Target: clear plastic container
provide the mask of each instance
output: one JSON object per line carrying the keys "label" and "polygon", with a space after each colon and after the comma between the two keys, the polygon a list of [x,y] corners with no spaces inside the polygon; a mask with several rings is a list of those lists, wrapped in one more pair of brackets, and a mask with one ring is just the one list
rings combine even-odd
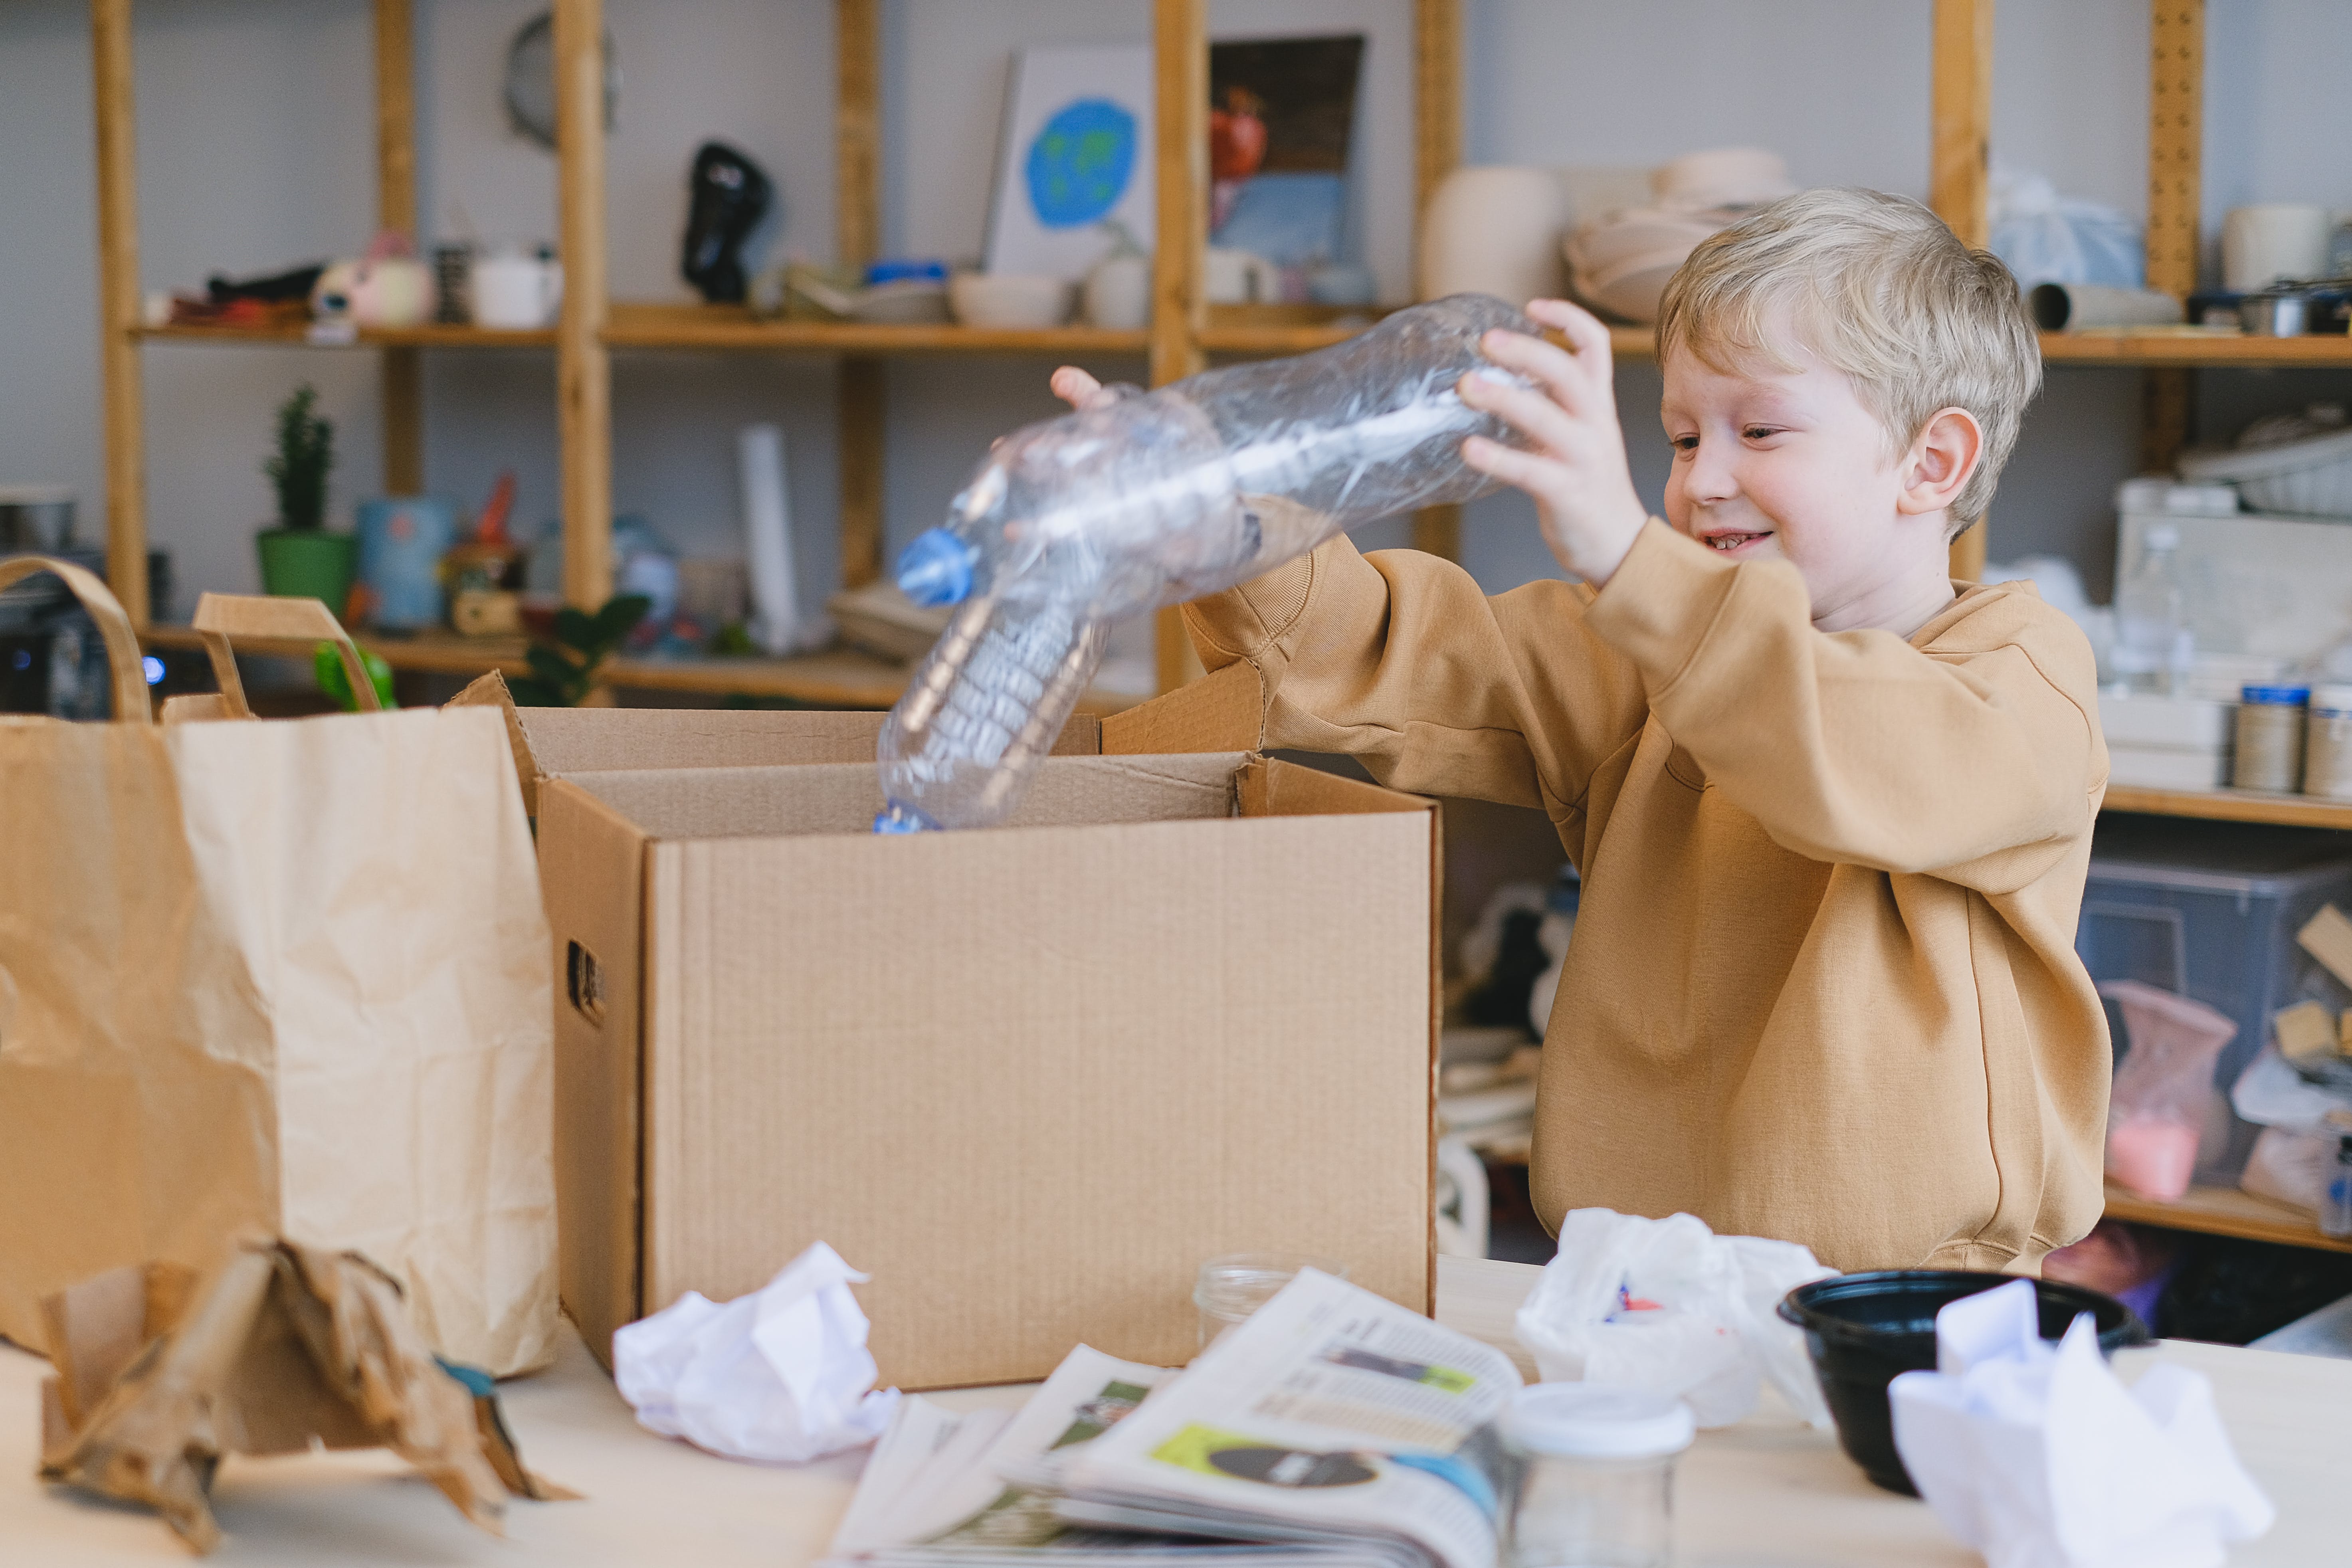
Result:
{"label": "clear plastic container", "polygon": [[1588,1383],[1538,1384],[1517,1392],[1502,1425],[1504,1441],[1520,1470],[1503,1562],[1511,1568],[1664,1568],[1673,1559],[1673,1479],[1677,1458],[1694,1439],[1696,1426],[1688,1405],[1647,1390]]}
{"label": "clear plastic container", "polygon": [[2242,689],[2242,700],[2235,717],[2232,783],[2236,788],[2278,793],[2300,791],[2303,784],[2305,713],[2310,689],[2301,686],[2248,685]]}
{"label": "clear plastic container", "polygon": [[2187,696],[2195,647],[2176,556],[2181,540],[2177,526],[2157,522],[2143,536],[2141,559],[2129,578],[2118,588],[2116,600],[2116,631],[2110,659],[2116,675],[2134,692]]}
{"label": "clear plastic container", "polygon": [[898,586],[920,605],[962,605],[890,714],[877,751],[887,804],[877,832],[992,826],[1013,811],[1100,662],[1110,620],[1231,587],[1305,553],[1337,533],[1403,510],[1470,500],[1494,487],[1460,459],[1462,439],[1475,433],[1518,445],[1511,428],[1463,405],[1455,387],[1473,370],[1513,380],[1486,360],[1477,344],[1487,330],[1538,331],[1514,309],[1486,296],[1459,295],[1395,312],[1361,336],[1313,354],[1212,370],[1149,394],[1124,387],[1107,405],[1027,427],[1000,441],[952,503],[950,521],[918,537],[898,563]]}
{"label": "clear plastic container", "polygon": [[1203,1350],[1227,1331],[1241,1323],[1286,1285],[1303,1268],[1311,1268],[1342,1280],[1349,1277],[1349,1265],[1326,1258],[1293,1253],[1237,1253],[1213,1258],[1201,1264],[1193,1300],[1200,1312],[1199,1343]]}

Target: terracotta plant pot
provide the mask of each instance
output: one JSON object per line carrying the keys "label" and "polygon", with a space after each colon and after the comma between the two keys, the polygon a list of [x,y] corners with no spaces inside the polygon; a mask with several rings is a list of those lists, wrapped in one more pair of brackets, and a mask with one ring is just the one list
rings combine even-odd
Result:
{"label": "terracotta plant pot", "polygon": [[314,529],[272,528],[257,534],[264,591],[272,595],[317,597],[338,617],[342,616],[356,571],[358,541],[353,535]]}

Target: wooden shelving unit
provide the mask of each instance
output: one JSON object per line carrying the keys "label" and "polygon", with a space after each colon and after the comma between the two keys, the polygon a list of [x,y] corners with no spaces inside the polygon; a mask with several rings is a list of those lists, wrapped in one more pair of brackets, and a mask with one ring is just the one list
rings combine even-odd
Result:
{"label": "wooden shelving unit", "polygon": [[[1153,0],[1159,205],[1152,326],[1138,333],[1071,327],[1033,331],[760,320],[740,310],[609,299],[601,75],[602,0],[554,0],[562,245],[568,273],[564,312],[555,329],[530,333],[443,326],[360,333],[351,345],[382,358],[386,489],[413,491],[423,485],[421,353],[494,349],[556,352],[568,600],[598,605],[611,593],[611,355],[655,350],[830,355],[837,362],[841,555],[846,586],[869,582],[882,571],[887,360],[915,354],[1142,359],[1155,385],[1223,358],[1302,353],[1345,340],[1363,321],[1309,307],[1208,307],[1201,287],[1206,220],[1206,0]],[[304,328],[146,327],[141,323],[129,0],[92,0],[107,428],[110,573],[135,622],[146,628],[144,447],[139,360],[150,343],[298,346],[312,341]],[[2184,293],[2194,285],[2201,116],[2203,0],[2151,0],[2150,285]],[[2147,372],[2147,449],[2152,464],[2168,461],[2185,436],[2190,373],[2200,367],[2352,366],[2352,338],[2262,339],[2178,330],[2045,334],[2049,363],[2138,367]],[[1933,0],[1930,204],[1966,238],[1984,238],[1985,151],[1990,132],[1992,0]],[[841,262],[871,260],[881,231],[880,0],[835,0],[836,227]],[[374,0],[379,226],[415,231],[414,53],[408,0]],[[1461,159],[1461,0],[1415,0],[1416,200],[1422,203]],[[814,700],[890,701],[889,680],[840,679],[819,658],[615,668],[677,689],[764,691]],[[469,658],[485,668],[510,657],[502,644],[378,638],[377,649],[398,668],[452,670]],[[2115,808],[2278,821],[2258,810],[2328,811],[2299,802],[2257,807],[2237,798],[2116,792]],[[1459,509],[1439,508],[1416,518],[1414,544],[1449,557],[1459,553]],[[1160,685],[1175,685],[1198,668],[1171,611],[1159,637]],[[1620,359],[1654,358],[1652,333],[1630,327],[1612,333]],[[1981,571],[1985,529],[1955,544],[1956,574]]]}

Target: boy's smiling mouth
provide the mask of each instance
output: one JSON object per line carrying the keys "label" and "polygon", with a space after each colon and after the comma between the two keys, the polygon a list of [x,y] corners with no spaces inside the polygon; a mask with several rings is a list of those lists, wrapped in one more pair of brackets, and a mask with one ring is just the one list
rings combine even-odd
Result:
{"label": "boy's smiling mouth", "polygon": [[1737,553],[1748,545],[1771,537],[1769,531],[1723,531],[1702,533],[1699,537],[1700,541],[1720,553]]}

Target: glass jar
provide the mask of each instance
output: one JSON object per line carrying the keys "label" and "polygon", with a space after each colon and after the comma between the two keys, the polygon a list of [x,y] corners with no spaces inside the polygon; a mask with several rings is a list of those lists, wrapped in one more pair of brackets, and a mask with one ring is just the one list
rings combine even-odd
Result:
{"label": "glass jar", "polygon": [[2304,793],[2330,799],[2352,799],[2352,684],[2322,684],[2310,689],[2303,781]]}
{"label": "glass jar", "polygon": [[2247,685],[2243,687],[2235,721],[2232,784],[2240,789],[2291,794],[2302,788],[2305,709],[2310,689],[2299,686]]}
{"label": "glass jar", "polygon": [[1676,1458],[1693,1441],[1696,1425],[1687,1405],[1648,1391],[1601,1384],[1561,1383],[1536,1384],[1517,1392],[1503,1423],[1504,1442],[1520,1467],[1505,1562],[1512,1568],[1665,1568],[1672,1559],[1672,1485]]}
{"label": "glass jar", "polygon": [[1199,1310],[1199,1343],[1203,1350],[1228,1330],[1243,1321],[1286,1285],[1301,1268],[1311,1268],[1342,1280],[1349,1277],[1349,1265],[1326,1258],[1295,1253],[1237,1253],[1213,1258],[1201,1264],[1193,1300]]}

